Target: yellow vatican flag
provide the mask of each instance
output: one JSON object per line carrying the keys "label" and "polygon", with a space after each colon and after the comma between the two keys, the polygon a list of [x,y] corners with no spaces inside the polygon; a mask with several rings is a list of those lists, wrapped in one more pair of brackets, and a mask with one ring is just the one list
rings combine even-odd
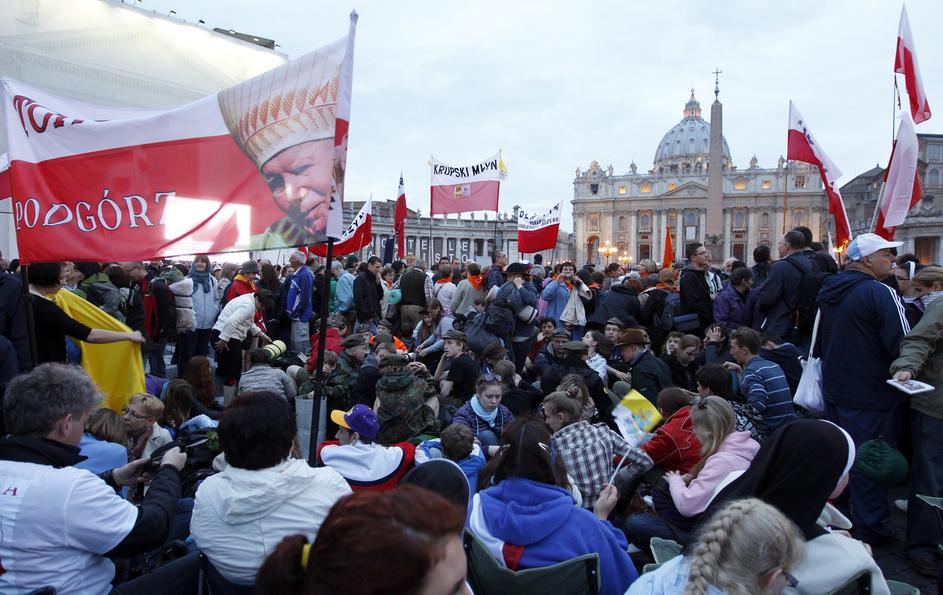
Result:
{"label": "yellow vatican flag", "polygon": [[[78,341],[82,356],[82,365],[104,396],[103,406],[119,413],[125,408],[130,397],[135,394],[145,392],[144,368],[139,344],[126,341],[107,344],[94,344]],[[66,290],[60,290],[55,297],[55,302],[67,315],[91,328],[96,328],[122,332],[131,332],[130,328],[80,297]]]}

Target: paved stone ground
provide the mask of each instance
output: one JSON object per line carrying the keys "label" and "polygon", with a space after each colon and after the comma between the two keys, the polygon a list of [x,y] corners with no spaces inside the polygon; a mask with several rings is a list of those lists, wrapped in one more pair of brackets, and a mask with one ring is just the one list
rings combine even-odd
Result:
{"label": "paved stone ground", "polygon": [[[922,576],[911,569],[906,555],[904,551],[904,541],[906,533],[906,515],[891,505],[890,525],[898,539],[888,546],[874,548],[873,552],[876,560],[887,579],[903,582],[919,588],[923,595],[936,595],[943,592],[938,590],[937,583],[934,579]],[[902,487],[891,490],[891,497],[898,499],[907,498],[907,489]]]}

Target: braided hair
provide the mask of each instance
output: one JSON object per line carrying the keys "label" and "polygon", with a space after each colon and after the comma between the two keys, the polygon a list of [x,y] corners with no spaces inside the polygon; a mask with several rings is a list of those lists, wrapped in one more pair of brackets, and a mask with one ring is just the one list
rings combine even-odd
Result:
{"label": "braided hair", "polygon": [[748,595],[762,591],[759,581],[761,574],[768,570],[780,568],[787,570],[799,562],[803,556],[804,542],[795,524],[774,507],[756,498],[748,498],[730,502],[722,508],[703,525],[690,551],[688,580],[683,595],[705,595],[711,585],[729,595]]}

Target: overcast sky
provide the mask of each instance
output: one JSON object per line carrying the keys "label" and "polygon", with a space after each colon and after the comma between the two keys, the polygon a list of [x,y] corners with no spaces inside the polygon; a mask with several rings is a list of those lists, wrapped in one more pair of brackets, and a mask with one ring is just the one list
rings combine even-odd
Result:
{"label": "overcast sky", "polygon": [[[708,120],[715,68],[720,67],[725,133],[736,166],[745,168],[755,153],[761,166],[771,167],[785,150],[789,98],[795,102],[820,142],[844,174],[842,182],[888,158],[892,132],[893,62],[901,4],[889,0],[809,1],[684,2],[668,0],[624,2],[518,1],[441,2],[368,0],[349,5],[341,1],[279,0],[265,3],[247,0],[145,0],[137,6],[165,13],[173,8],[181,18],[276,39],[280,50],[294,58],[346,33],[350,8],[360,13],[356,44],[346,199],[394,199],[399,175],[403,170],[409,207],[429,212],[429,156],[457,165],[480,161],[502,148],[510,176],[502,185],[500,209],[539,209],[566,200],[564,226],[569,229],[574,172],[595,160],[623,174],[633,159],[644,172],[651,167],[656,146],[666,131],[679,121],[692,86]],[[916,127],[918,132],[943,133],[943,3],[938,0],[912,0],[907,5],[929,100],[936,117]]]}

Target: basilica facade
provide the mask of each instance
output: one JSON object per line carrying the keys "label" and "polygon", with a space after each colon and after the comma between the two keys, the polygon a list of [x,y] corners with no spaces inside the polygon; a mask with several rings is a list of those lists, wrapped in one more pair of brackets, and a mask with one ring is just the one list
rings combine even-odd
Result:
{"label": "basilica facade", "polygon": [[[716,259],[735,257],[752,264],[752,250],[759,245],[770,245],[776,258],[775,244],[784,231],[798,225],[810,227],[816,239],[825,239],[828,222],[827,198],[817,169],[803,163],[787,161],[780,157],[775,167],[761,167],[754,155],[746,169],[736,167],[722,132],[722,107],[718,99],[711,107],[711,124],[702,118],[700,105],[692,90],[690,99],[684,107],[682,120],[666,133],[656,149],[652,168],[642,173],[633,161],[624,173],[617,173],[612,165],[604,168],[595,160],[587,168],[575,170],[573,208],[575,253],[578,263],[606,264],[617,259],[635,262],[650,258],[661,264],[664,252],[666,229],[670,232],[675,261],[683,260],[685,243],[700,242],[709,246]],[[615,256],[601,255],[598,248],[609,245],[615,248]]]}

